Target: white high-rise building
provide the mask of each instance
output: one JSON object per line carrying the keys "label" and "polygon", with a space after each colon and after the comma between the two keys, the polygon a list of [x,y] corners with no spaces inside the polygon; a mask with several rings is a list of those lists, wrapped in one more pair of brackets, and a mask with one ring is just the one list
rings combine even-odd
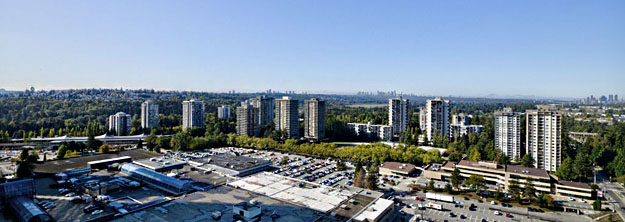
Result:
{"label": "white high-rise building", "polygon": [[513,112],[511,108],[505,108],[501,111],[496,111],[494,114],[494,119],[495,121],[494,126],[495,148],[499,150],[508,157],[512,160],[519,160],[522,158],[520,153],[521,149],[521,134],[520,130],[521,118],[521,113]]}
{"label": "white high-rise building", "polygon": [[389,124],[392,128],[394,134],[398,134],[403,133],[406,131],[408,124],[408,113],[409,99],[395,98],[389,99]]}
{"label": "white high-rise building", "polygon": [[131,115],[127,114],[123,112],[119,112],[114,115],[110,115],[109,118],[109,131],[115,131],[115,135],[120,136],[125,136],[130,134],[131,126]]}
{"label": "white high-rise building", "polygon": [[275,102],[275,120],[274,118],[275,129],[281,130],[286,132],[288,138],[294,138],[299,139],[299,101],[291,98],[285,95],[282,99],[276,99]]}
{"label": "white high-rise building", "polygon": [[217,117],[220,119],[229,119],[230,117],[230,111],[231,113],[230,107],[223,105],[219,107],[218,108],[217,113]]}
{"label": "white high-rise building", "polygon": [[434,133],[436,133],[444,137],[449,137],[450,128],[449,119],[450,119],[449,112],[450,109],[449,100],[444,100],[440,97],[436,97],[438,98],[427,100],[425,106],[420,111],[420,128],[427,136],[428,141],[432,141]]}
{"label": "white high-rise building", "polygon": [[325,138],[325,101],[321,101],[315,98],[310,98],[312,99],[306,101],[305,106],[305,119],[304,117],[305,125],[305,136],[307,139],[318,140]]}
{"label": "white high-rise building", "polygon": [[158,127],[159,122],[158,117],[158,113],[159,105],[150,100],[146,100],[148,101],[143,102],[141,106],[141,125],[143,129],[147,129],[155,127]]}
{"label": "white high-rise building", "polygon": [[556,171],[562,161],[561,144],[561,115],[559,112],[550,110],[549,106],[543,106],[539,105],[537,110],[527,110],[526,113],[527,118],[526,127],[527,132],[526,137],[526,153],[530,154],[534,159],[535,163],[535,167],[549,171]]}
{"label": "white high-rise building", "polygon": [[192,99],[188,101],[183,101],[182,106],[183,104],[183,130],[194,127],[204,128],[204,123],[205,105],[203,101]]}

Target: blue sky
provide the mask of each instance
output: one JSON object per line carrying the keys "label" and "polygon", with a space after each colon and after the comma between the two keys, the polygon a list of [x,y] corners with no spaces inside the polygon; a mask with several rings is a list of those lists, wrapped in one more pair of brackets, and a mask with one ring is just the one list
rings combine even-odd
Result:
{"label": "blue sky", "polygon": [[625,96],[625,1],[286,1],[131,1],[125,0],[89,1],[16,1],[0,0],[0,88],[21,90],[31,86],[42,89],[61,88],[147,88],[171,90],[222,91],[235,90],[245,92],[261,91],[265,89],[349,93],[360,91],[388,90],[425,95],[483,96],[488,94],[507,95],[533,95],[551,97],[577,97],[615,93]]}

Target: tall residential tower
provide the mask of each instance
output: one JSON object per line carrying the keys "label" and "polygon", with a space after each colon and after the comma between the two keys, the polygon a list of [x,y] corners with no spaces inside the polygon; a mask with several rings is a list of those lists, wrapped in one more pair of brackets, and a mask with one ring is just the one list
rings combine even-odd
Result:
{"label": "tall residential tower", "polygon": [[434,133],[436,133],[444,137],[448,137],[450,130],[449,118],[450,119],[449,113],[450,109],[449,100],[444,100],[440,97],[436,97],[438,98],[427,100],[425,106],[420,111],[420,127],[424,132],[427,136],[428,141],[432,141]]}
{"label": "tall residential tower", "polygon": [[310,98],[312,99],[306,101],[305,106],[305,115],[304,119],[305,123],[305,137],[308,139],[319,140],[325,138],[325,101],[321,101],[315,98]]}
{"label": "tall residential tower", "polygon": [[397,135],[406,131],[408,124],[408,116],[407,111],[408,113],[409,99],[395,98],[389,99],[389,124],[392,128],[393,134]]}
{"label": "tall residential tower", "polygon": [[188,101],[183,101],[182,106],[183,104],[183,130],[194,127],[204,128],[204,121],[205,105],[203,101],[192,99]]}
{"label": "tall residential tower", "polygon": [[527,118],[526,127],[526,153],[530,154],[534,159],[535,163],[535,167],[549,171],[556,171],[562,161],[561,144],[561,126],[562,117],[559,112],[550,110],[549,106],[539,105],[537,110],[527,110],[526,113]]}
{"label": "tall residential tower", "polygon": [[143,102],[141,106],[141,127],[144,129],[149,129],[154,127],[158,127],[159,122],[158,119],[158,113],[159,105],[150,100],[146,100],[148,101]]}
{"label": "tall residential tower", "polygon": [[274,118],[275,129],[281,130],[285,132],[288,138],[299,138],[299,116],[298,112],[299,106],[299,101],[291,98],[285,95],[282,99],[276,99],[275,102],[275,120]]}
{"label": "tall residential tower", "polygon": [[496,111],[494,114],[494,130],[495,148],[499,150],[508,157],[512,160],[519,160],[522,158],[520,153],[521,149],[521,134],[520,130],[521,120],[521,113],[513,112],[511,108],[508,107],[503,109],[502,111]]}
{"label": "tall residential tower", "polygon": [[260,126],[258,123],[259,119],[258,117],[259,113],[259,109],[253,105],[250,101],[241,102],[241,106],[236,108],[236,116],[237,120],[236,131],[238,135],[246,135],[251,137],[258,136],[260,131]]}
{"label": "tall residential tower", "polygon": [[115,135],[118,136],[125,136],[130,134],[131,126],[131,115],[127,114],[123,112],[119,112],[114,115],[110,115],[109,118],[109,131],[115,131]]}

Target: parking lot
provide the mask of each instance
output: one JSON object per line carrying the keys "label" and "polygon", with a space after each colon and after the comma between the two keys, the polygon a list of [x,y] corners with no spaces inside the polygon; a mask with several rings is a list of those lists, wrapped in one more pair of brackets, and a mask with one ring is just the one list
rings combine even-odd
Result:
{"label": "parking lot", "polygon": [[[437,221],[473,221],[477,222],[484,221],[562,221],[573,222],[590,221],[590,218],[572,213],[554,212],[536,212],[534,209],[538,209],[534,206],[527,206],[533,209],[530,211],[527,207],[503,206],[497,201],[495,206],[489,202],[480,202],[476,200],[456,197],[454,201],[461,202],[461,204],[436,201],[425,199],[425,193],[420,192],[416,194],[402,196],[396,196],[402,204],[400,211],[404,212],[403,218],[406,222],[415,215],[419,215],[423,218],[435,219]],[[426,206],[429,202],[442,205],[442,210],[438,210],[427,208],[418,209],[419,204]],[[419,201],[415,199],[416,195],[424,201]],[[476,207],[470,208],[471,203]],[[509,212],[509,217],[506,216]]]}

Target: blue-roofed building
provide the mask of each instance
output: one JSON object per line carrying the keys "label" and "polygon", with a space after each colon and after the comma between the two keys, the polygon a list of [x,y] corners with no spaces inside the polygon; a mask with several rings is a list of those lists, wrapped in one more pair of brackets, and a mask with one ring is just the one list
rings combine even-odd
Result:
{"label": "blue-roofed building", "polygon": [[33,179],[24,179],[0,184],[0,197],[5,205],[7,206],[17,221],[24,222],[52,221],[50,215],[33,202],[32,199],[36,192],[35,187],[35,183]]}
{"label": "blue-roofed building", "polygon": [[11,211],[16,217],[17,220],[21,222],[33,222],[48,221],[52,221],[51,216],[37,205],[29,198],[24,196],[21,196],[10,199],[7,203]]}
{"label": "blue-roofed building", "polygon": [[171,194],[178,195],[193,189],[191,182],[189,181],[178,180],[178,179],[168,176],[162,174],[139,166],[131,163],[124,163],[121,168],[121,172],[126,174],[140,181],[144,182],[157,188],[161,190]]}

